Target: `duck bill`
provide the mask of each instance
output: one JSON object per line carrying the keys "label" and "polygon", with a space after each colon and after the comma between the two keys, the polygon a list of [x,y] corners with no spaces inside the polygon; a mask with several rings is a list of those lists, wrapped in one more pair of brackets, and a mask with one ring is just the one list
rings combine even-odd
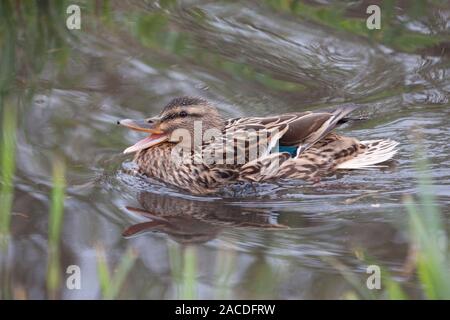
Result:
{"label": "duck bill", "polygon": [[133,130],[138,131],[149,133],[147,137],[139,141],[133,145],[125,149],[122,153],[127,154],[137,152],[151,147],[161,143],[168,140],[168,136],[162,131],[158,127],[159,119],[149,119],[152,121],[146,120],[140,120],[125,119],[117,122],[121,125]]}

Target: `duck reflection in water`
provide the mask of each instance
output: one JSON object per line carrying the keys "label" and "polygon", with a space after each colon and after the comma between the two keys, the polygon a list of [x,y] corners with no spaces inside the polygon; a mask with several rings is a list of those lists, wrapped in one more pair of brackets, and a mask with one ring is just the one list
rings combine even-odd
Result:
{"label": "duck reflection in water", "polygon": [[126,209],[135,215],[149,219],[147,221],[135,224],[129,227],[123,232],[123,236],[130,237],[153,231],[154,232],[161,232],[166,234],[178,243],[187,244],[204,243],[215,238],[224,230],[228,228],[249,229],[288,229],[289,227],[285,225],[279,224],[274,220],[274,216],[269,209],[261,208],[245,208],[228,203],[221,200],[212,201],[206,201],[194,200],[159,194],[148,192],[140,192],[137,198],[141,208],[127,206]]}
{"label": "duck reflection in water", "polygon": [[[178,197],[168,194],[161,194],[150,192],[140,192],[137,197],[140,208],[128,206],[125,208],[135,216],[149,220],[129,226],[123,232],[123,236],[128,238],[138,236],[152,232],[158,232],[166,234],[173,240],[183,245],[205,243],[218,237],[223,232],[227,230],[244,231],[278,231],[276,241],[271,245],[278,247],[296,248],[300,252],[304,250],[309,253],[313,247],[315,253],[319,252],[342,256],[343,252],[352,252],[353,258],[349,256],[342,262],[350,266],[357,264],[362,252],[367,252],[370,256],[378,261],[385,261],[397,266],[402,270],[407,263],[410,255],[408,241],[401,232],[390,223],[368,221],[364,219],[334,219],[330,216],[313,216],[307,213],[295,212],[291,213],[287,212],[280,213],[263,207],[249,207],[251,202],[246,206],[241,201],[239,205],[228,200],[218,199],[212,201],[211,197],[207,200],[191,199]],[[314,258],[303,252],[307,260]],[[307,264],[311,261],[303,261]]]}

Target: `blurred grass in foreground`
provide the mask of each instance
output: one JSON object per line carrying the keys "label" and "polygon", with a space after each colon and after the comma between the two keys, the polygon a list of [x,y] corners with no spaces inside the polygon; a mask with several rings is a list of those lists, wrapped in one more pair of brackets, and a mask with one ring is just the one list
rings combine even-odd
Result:
{"label": "blurred grass in foreground", "polygon": [[[449,272],[450,262],[448,256],[448,241],[441,216],[434,193],[433,184],[431,177],[427,172],[429,167],[425,152],[419,143],[416,148],[415,160],[415,164],[418,180],[418,201],[413,199],[412,195],[405,195],[404,199],[404,203],[408,213],[410,229],[410,267],[411,271],[416,270],[418,284],[422,290],[421,295],[427,299],[450,299],[450,281]],[[387,296],[391,299],[409,298],[399,285],[388,285],[396,282],[392,276],[385,274],[384,278],[387,283],[386,290]],[[420,141],[421,137],[417,137],[416,141]]]}
{"label": "blurred grass in foreground", "polygon": [[[1,244],[2,248],[6,247],[8,242],[10,225],[12,204],[14,187],[13,182],[15,167],[16,139],[17,114],[15,108],[8,104],[3,105],[3,101],[0,101],[0,105],[3,107],[2,120],[2,136],[0,150],[1,157],[0,190],[0,230]],[[0,100],[2,100],[1,95]]]}
{"label": "blurred grass in foreground", "polygon": [[[170,294],[176,299],[187,300],[198,300],[205,283],[205,275],[199,272],[203,267],[200,260],[199,247],[191,244],[179,244],[168,240],[168,250],[171,272],[172,285],[171,288],[174,292]],[[225,248],[215,253],[215,256],[208,266],[211,270],[211,281],[206,281],[210,287],[212,291],[206,298],[209,299],[236,299],[240,293],[236,286],[236,281],[234,278],[236,274],[243,271],[237,260],[237,252],[232,248]],[[244,276],[245,281],[239,285],[248,287],[251,293],[250,295],[239,297],[246,299],[271,299],[278,298],[278,288],[281,282],[287,279],[286,274],[279,268],[271,266],[265,259],[257,259],[248,267],[244,268]]]}
{"label": "blurred grass in foreground", "polygon": [[48,256],[47,281],[48,298],[55,299],[61,282],[60,249],[60,243],[61,233],[64,215],[65,175],[65,167],[62,161],[58,160],[55,160],[53,166],[53,174],[52,178],[53,182],[53,186],[51,196],[51,205],[49,217]]}
{"label": "blurred grass in foreground", "polygon": [[236,253],[233,249],[223,248],[217,254],[215,264],[215,275],[216,279],[215,284],[215,297],[218,299],[230,299],[232,295],[230,291],[232,277],[234,272],[236,272]]}
{"label": "blurred grass in foreground", "polygon": [[122,288],[129,273],[134,265],[137,256],[136,252],[129,248],[123,255],[120,259],[118,266],[116,267],[113,275],[111,275],[106,259],[105,251],[103,247],[99,245],[96,249],[97,255],[97,269],[100,288],[103,299],[110,300],[115,299],[119,296],[121,288]]}
{"label": "blurred grass in foreground", "polygon": [[[448,240],[433,189],[433,183],[428,171],[428,162],[424,151],[419,144],[416,148],[415,164],[418,180],[418,196],[416,201],[411,195],[405,195],[404,202],[408,214],[410,250],[401,277],[412,277],[415,270],[417,285],[421,289],[419,293],[422,298],[436,300],[450,299],[450,278],[449,274],[450,262],[448,255]],[[339,271],[355,291],[343,298],[354,299],[383,299],[398,300],[411,298],[404,290],[400,281],[384,267],[380,265],[381,273],[381,286],[382,290],[380,294],[367,288],[361,278],[351,272],[349,268],[334,259],[327,259],[329,264]],[[365,259],[366,265],[379,265],[376,261]],[[420,136],[415,141],[421,141]]]}
{"label": "blurred grass in foreground", "polygon": [[169,247],[168,249],[171,272],[171,277],[173,280],[176,291],[175,297],[178,299],[185,299],[190,300],[197,299],[197,293],[198,285],[197,276],[198,278],[197,269],[197,247],[187,245],[187,246],[171,243],[169,243]]}
{"label": "blurred grass in foreground", "polygon": [[17,115],[16,109],[11,105],[6,103],[4,97],[0,91],[0,106],[2,111],[2,134],[0,146],[0,280],[1,284],[0,293],[0,299],[9,299],[11,296],[11,286],[9,250],[10,228],[11,223],[12,207],[14,188],[14,174],[16,165],[15,161],[16,149],[16,137]]}
{"label": "blurred grass in foreground", "polygon": [[195,247],[187,247],[184,251],[183,258],[184,262],[183,267],[183,291],[182,296],[186,299],[193,299],[197,296],[196,289],[198,287],[197,282],[197,253]]}
{"label": "blurred grass in foreground", "polygon": [[432,184],[432,178],[427,174],[428,164],[425,153],[421,147],[417,147],[416,156],[416,168],[418,176],[418,181],[419,193],[417,202],[409,195],[405,196],[404,202],[408,212],[410,225],[411,243],[415,252],[415,258],[418,279],[422,287],[424,296],[429,299],[450,299],[450,282],[449,271],[450,263],[448,255],[448,239],[443,224],[440,212],[436,204],[437,203]]}

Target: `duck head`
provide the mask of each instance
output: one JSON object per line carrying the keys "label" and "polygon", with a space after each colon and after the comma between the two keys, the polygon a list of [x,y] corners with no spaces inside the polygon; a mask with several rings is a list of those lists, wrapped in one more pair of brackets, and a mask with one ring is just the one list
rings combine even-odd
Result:
{"label": "duck head", "polygon": [[193,97],[180,97],[172,100],[165,106],[159,115],[140,120],[125,119],[117,122],[119,124],[133,130],[145,132],[150,135],[124,150],[125,154],[137,152],[157,145],[164,142],[179,143],[183,140],[183,138],[187,133],[193,140],[196,123],[200,129],[201,127],[202,135],[206,130],[214,128],[220,130],[223,128],[224,124],[223,120],[215,106],[206,100],[201,98]]}

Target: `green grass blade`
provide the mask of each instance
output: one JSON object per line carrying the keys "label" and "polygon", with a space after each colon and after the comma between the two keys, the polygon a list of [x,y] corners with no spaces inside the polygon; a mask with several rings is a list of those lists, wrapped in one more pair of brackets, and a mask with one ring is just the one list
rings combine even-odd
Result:
{"label": "green grass blade", "polygon": [[391,280],[388,280],[386,286],[386,291],[389,299],[392,300],[406,300],[409,298],[408,297],[403,290],[399,284]]}
{"label": "green grass blade", "polygon": [[60,238],[64,213],[65,180],[65,167],[62,161],[56,160],[53,165],[53,186],[51,194],[51,204],[49,220],[49,258],[47,272],[47,288],[49,297],[55,299],[61,282],[60,253]]}
{"label": "green grass blade", "polygon": [[445,247],[441,248],[439,236],[446,234],[433,191],[431,175],[427,174],[429,166],[426,159],[424,150],[418,145],[416,152],[416,168],[418,175],[419,205],[415,203],[411,196],[406,196],[404,202],[409,216],[412,241],[416,242],[417,251],[417,273],[425,295],[429,299],[450,299],[450,278],[448,272],[450,264],[447,253],[447,239],[445,236]]}
{"label": "green grass blade", "polygon": [[99,281],[100,288],[102,297],[105,297],[107,293],[110,281],[110,275],[106,260],[105,253],[103,247],[99,246],[98,245],[96,249],[97,263],[97,270]]}
{"label": "green grass blade", "polygon": [[235,272],[236,266],[236,253],[231,249],[225,248],[220,250],[217,254],[216,259],[215,273],[216,277],[215,287],[216,289],[215,298],[220,299],[225,299],[229,298],[229,285],[232,274]]}
{"label": "green grass blade", "polygon": [[[1,289],[0,296],[1,299],[10,299],[12,295],[11,292],[11,269],[9,255],[9,248],[10,230],[14,190],[14,176],[16,164],[16,141],[17,119],[17,108],[5,102],[4,95],[0,92],[0,106],[2,111],[2,136],[0,142],[0,232],[0,253],[1,257],[0,274]],[[0,88],[0,91],[4,89]]]}
{"label": "green grass blade", "polygon": [[117,268],[104,295],[104,299],[115,299],[117,298],[124,283],[133,266],[134,266],[137,255],[132,249],[128,249],[123,256]]}
{"label": "green grass blade", "polygon": [[196,290],[197,286],[197,255],[196,248],[190,246],[183,249],[183,267],[182,278],[183,284],[182,299],[192,300],[197,298],[197,294]]}
{"label": "green grass blade", "polygon": [[51,244],[58,244],[59,242],[64,214],[64,208],[65,186],[65,167],[62,161],[56,160],[53,166],[53,186],[51,196],[50,225],[49,223],[49,239]]}
{"label": "green grass blade", "polygon": [[3,105],[3,101],[1,99],[0,103],[3,107],[2,122],[2,134],[0,150],[1,156],[1,168],[0,181],[1,185],[0,190],[0,235],[2,239],[2,246],[6,245],[8,241],[3,241],[9,238],[9,234],[11,218],[14,186],[13,181],[15,169],[16,153],[16,138],[17,116],[16,108],[8,104]]}
{"label": "green grass blade", "polygon": [[106,259],[105,253],[103,247],[99,246],[97,248],[97,269],[99,281],[101,292],[103,299],[112,300],[117,298],[124,284],[126,279],[134,265],[137,256],[135,251],[129,248],[124,254],[121,258],[120,262],[113,275],[111,276]]}

